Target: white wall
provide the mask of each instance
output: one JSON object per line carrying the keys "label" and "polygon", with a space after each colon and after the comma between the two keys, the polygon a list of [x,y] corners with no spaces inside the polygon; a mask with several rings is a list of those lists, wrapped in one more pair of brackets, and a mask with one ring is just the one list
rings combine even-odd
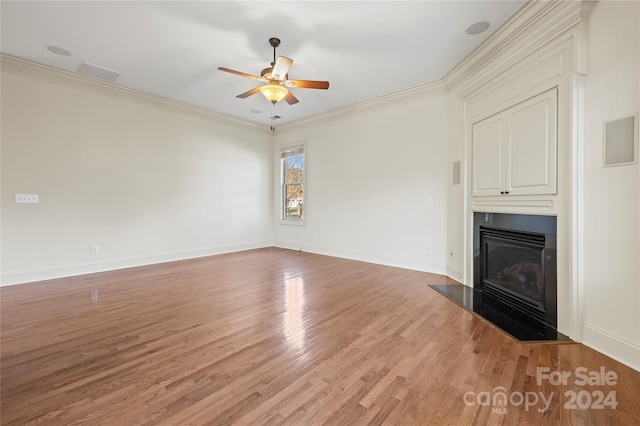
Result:
{"label": "white wall", "polygon": [[[438,273],[446,273],[447,246],[446,225],[448,166],[447,129],[447,96],[439,96],[343,119],[339,118],[277,133],[276,146],[285,146],[305,142],[307,167],[305,226],[276,225],[274,237],[276,246]],[[279,200],[277,172],[276,166],[273,193]],[[432,247],[432,254],[428,254],[428,247]],[[430,197],[434,204],[427,204]]]}
{"label": "white wall", "polygon": [[[447,255],[447,275],[460,282],[464,282],[464,260],[465,252],[464,248],[465,232],[465,201],[466,197],[465,186],[466,179],[465,174],[466,167],[465,162],[465,121],[464,100],[454,93],[449,93],[448,98],[448,142],[449,156],[448,160],[447,207]],[[460,184],[453,184],[453,162],[460,162]]]}
{"label": "white wall", "polygon": [[[7,284],[272,245],[272,136],[266,133],[144,105],[84,89],[2,72],[2,240],[2,283]],[[15,193],[39,194],[40,204],[15,204]],[[90,254],[91,244],[99,244],[100,254]]]}
{"label": "white wall", "polygon": [[640,2],[599,1],[589,17],[590,67],[585,86],[586,140],[584,162],[584,279],[585,297],[583,339],[584,343],[625,362],[640,370],[640,207],[640,180],[638,164],[615,167],[603,167],[603,122],[638,112],[640,108],[640,29]]}

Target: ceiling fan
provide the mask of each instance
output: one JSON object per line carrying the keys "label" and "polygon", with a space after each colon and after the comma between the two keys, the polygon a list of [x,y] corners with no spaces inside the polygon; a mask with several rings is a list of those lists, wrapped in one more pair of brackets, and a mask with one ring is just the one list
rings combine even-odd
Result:
{"label": "ceiling fan", "polygon": [[294,88],[329,89],[329,81],[297,80],[292,80],[288,79],[288,72],[293,62],[292,59],[282,56],[276,57],[276,49],[280,44],[280,39],[276,38],[270,38],[269,42],[273,49],[273,62],[271,62],[271,67],[263,69],[259,77],[249,74],[222,67],[217,68],[220,70],[255,80],[266,82],[266,84],[255,88],[236,96],[238,98],[246,98],[260,91],[268,100],[274,104],[283,99],[290,105],[300,102],[286,87]]}

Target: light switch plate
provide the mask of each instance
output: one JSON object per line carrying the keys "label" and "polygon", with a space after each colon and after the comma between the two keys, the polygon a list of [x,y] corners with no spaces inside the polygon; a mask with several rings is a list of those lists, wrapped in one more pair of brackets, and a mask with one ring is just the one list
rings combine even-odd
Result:
{"label": "light switch plate", "polygon": [[34,203],[34,204],[39,202],[39,196],[36,194],[15,194],[15,203]]}

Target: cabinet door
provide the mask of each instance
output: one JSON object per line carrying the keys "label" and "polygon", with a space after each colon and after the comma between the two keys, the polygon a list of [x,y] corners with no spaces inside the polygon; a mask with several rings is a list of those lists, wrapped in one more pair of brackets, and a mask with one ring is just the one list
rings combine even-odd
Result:
{"label": "cabinet door", "polygon": [[473,196],[483,196],[500,195],[504,184],[505,157],[504,152],[505,117],[503,113],[498,115],[490,117],[476,123],[472,127],[472,157],[473,161],[472,165],[473,191]]}
{"label": "cabinet door", "polygon": [[556,159],[557,141],[556,118],[557,102],[556,88],[529,99],[507,110],[508,132],[507,140],[509,158],[506,165],[507,185],[505,189],[511,195],[556,194]]}

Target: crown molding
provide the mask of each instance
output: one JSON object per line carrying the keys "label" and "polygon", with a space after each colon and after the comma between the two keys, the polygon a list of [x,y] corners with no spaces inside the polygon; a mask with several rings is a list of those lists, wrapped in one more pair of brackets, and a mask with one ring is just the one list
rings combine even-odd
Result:
{"label": "crown molding", "polygon": [[267,126],[240,119],[232,116],[163,97],[132,89],[58,69],[4,54],[0,54],[0,64],[2,72],[9,73],[61,85],[142,105],[188,116],[194,118],[205,120],[271,135],[272,133]]}
{"label": "crown molding", "polygon": [[314,125],[331,122],[343,119],[351,118],[377,111],[388,109],[395,106],[403,105],[418,101],[422,101],[439,96],[444,95],[448,93],[442,81],[437,81],[369,100],[325,112],[283,124],[277,127],[276,132],[279,133],[287,132]]}
{"label": "crown molding", "polygon": [[[511,66],[564,35],[573,36],[572,30],[585,22],[597,1],[591,0],[557,0],[549,1],[529,0],[484,42],[462,61],[444,77],[443,82],[448,91],[455,92],[465,97],[499,72]],[[576,71],[583,72],[583,43],[579,41],[576,46]],[[579,33],[577,38],[582,39]]]}
{"label": "crown molding", "polygon": [[574,59],[575,71],[581,73],[586,72],[585,32],[584,25],[597,0],[529,0],[518,10],[494,33],[455,67],[441,80],[389,95],[312,116],[284,124],[277,128],[277,133],[287,132],[309,126],[351,117],[453,92],[466,97],[501,71],[512,66],[552,42],[568,34],[576,39]]}
{"label": "crown molding", "polygon": [[[586,37],[584,23],[595,4],[596,0],[555,0],[549,1],[529,0],[484,42],[464,59],[441,80],[290,122],[278,126],[276,133],[283,133],[314,125],[353,117],[447,94],[453,92],[466,97],[493,77],[498,72],[511,66],[564,35],[569,34],[577,39],[574,65],[578,73],[586,72],[586,54],[584,48]],[[272,135],[269,127],[203,108],[140,91],[93,79],[0,53],[0,62],[2,71],[55,83],[197,118]]]}

